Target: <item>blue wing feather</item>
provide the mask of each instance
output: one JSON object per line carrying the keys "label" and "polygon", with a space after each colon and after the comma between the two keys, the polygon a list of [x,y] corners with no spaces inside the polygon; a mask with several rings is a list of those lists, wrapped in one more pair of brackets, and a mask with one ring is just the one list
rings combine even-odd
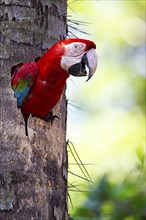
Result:
{"label": "blue wing feather", "polygon": [[14,94],[14,96],[17,100],[17,107],[20,108],[21,108],[21,106],[23,103],[27,95],[30,90],[30,87],[27,86],[22,92],[15,91]]}
{"label": "blue wing feather", "polygon": [[38,73],[38,67],[36,63],[34,62],[28,62],[30,63],[21,64],[19,68],[19,64],[16,65],[16,69],[15,67],[12,67],[14,71],[13,70],[11,82],[12,88],[14,92],[14,96],[17,100],[17,107],[20,108],[25,100],[29,92],[37,77]]}

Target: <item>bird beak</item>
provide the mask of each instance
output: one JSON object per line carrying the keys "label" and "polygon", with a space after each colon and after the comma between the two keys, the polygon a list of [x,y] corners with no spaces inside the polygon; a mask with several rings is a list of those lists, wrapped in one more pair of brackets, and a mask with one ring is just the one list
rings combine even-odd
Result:
{"label": "bird beak", "polygon": [[73,65],[68,69],[68,73],[74,76],[78,77],[83,76],[87,76],[87,72],[86,67],[88,68],[88,77],[86,81],[87,81],[92,77],[96,70],[97,66],[97,57],[96,53],[94,49],[91,49],[89,50],[85,53],[84,54],[80,62]]}

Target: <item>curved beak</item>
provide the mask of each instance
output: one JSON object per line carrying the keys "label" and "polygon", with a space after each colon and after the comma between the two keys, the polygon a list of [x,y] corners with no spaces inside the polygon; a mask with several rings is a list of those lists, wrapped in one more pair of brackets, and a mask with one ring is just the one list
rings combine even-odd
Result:
{"label": "curved beak", "polygon": [[86,67],[88,68],[88,77],[86,81],[87,81],[92,77],[96,70],[97,66],[97,56],[95,50],[96,49],[91,49],[89,50],[85,53],[84,54],[81,60],[82,61],[73,65],[68,69],[68,73],[74,76],[78,77],[83,76],[87,76],[87,72]]}

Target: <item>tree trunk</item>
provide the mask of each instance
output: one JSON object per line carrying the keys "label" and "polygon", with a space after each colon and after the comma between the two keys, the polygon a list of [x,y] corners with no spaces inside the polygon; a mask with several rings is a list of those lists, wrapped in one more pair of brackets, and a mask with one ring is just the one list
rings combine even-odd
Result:
{"label": "tree trunk", "polygon": [[11,66],[21,62],[26,62],[34,59],[42,55],[50,46],[58,41],[61,36],[66,35],[66,0],[5,0],[0,0],[0,126],[1,130],[0,137],[0,220],[68,220],[67,207],[67,163],[66,140],[66,105],[65,92],[61,99],[52,112],[58,116],[60,120],[56,120],[51,124],[35,118],[30,118],[28,123],[29,137],[25,136],[23,117],[17,107],[11,87],[10,82],[10,72]]}

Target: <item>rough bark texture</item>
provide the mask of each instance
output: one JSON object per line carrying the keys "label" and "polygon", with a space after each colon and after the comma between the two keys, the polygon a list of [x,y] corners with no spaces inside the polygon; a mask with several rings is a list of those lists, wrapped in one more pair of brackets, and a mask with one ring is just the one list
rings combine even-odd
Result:
{"label": "rough bark texture", "polygon": [[10,70],[11,66],[20,62],[26,62],[40,56],[53,44],[58,41],[60,36],[66,35],[66,0],[0,0],[0,131],[1,129],[0,138],[0,220],[68,220],[67,207],[67,164],[66,141],[66,104],[65,93],[53,111],[61,119],[55,121],[53,125],[38,119],[30,118],[28,126],[29,132],[29,137],[25,137],[23,117],[17,107],[10,84]]}

